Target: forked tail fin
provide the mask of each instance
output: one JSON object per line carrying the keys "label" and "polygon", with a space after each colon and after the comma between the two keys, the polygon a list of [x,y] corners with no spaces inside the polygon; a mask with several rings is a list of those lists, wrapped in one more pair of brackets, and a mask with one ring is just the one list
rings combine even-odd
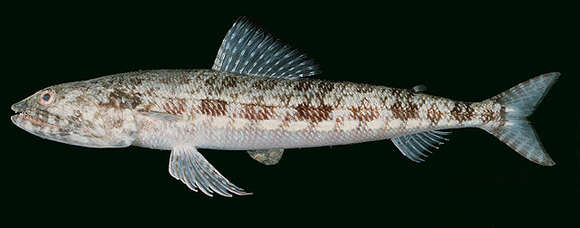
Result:
{"label": "forked tail fin", "polygon": [[490,98],[502,104],[503,108],[502,117],[504,122],[501,126],[493,128],[483,127],[483,129],[495,136],[518,153],[529,160],[538,164],[546,166],[552,166],[556,164],[545,151],[534,130],[526,118],[531,115],[551,87],[556,81],[561,73],[554,72],[541,75],[521,83],[494,97]]}

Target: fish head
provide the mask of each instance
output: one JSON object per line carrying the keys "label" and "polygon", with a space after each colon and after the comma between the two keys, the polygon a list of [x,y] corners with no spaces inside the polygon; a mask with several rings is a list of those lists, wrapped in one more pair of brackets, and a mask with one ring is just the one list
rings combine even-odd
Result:
{"label": "fish head", "polygon": [[12,105],[11,109],[18,114],[11,116],[12,122],[20,128],[36,136],[46,139],[68,144],[87,147],[100,148],[125,147],[131,145],[136,135],[136,125],[133,117],[128,110],[113,107],[101,104],[103,93],[107,93],[105,89],[92,87],[84,83],[75,82],[62,84],[48,87],[37,92],[19,102]]}

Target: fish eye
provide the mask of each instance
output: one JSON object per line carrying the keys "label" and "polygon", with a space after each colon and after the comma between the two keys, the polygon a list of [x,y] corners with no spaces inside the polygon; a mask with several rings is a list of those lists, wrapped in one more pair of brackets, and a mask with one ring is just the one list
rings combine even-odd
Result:
{"label": "fish eye", "polygon": [[40,96],[40,100],[39,103],[43,105],[47,105],[53,102],[54,98],[54,92],[51,91],[51,90],[47,90],[43,92],[42,92]]}

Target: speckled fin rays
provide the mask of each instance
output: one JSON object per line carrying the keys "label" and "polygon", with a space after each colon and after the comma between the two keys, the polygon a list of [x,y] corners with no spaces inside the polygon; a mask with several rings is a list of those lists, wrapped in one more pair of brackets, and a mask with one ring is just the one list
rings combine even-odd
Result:
{"label": "speckled fin rays", "polygon": [[[294,49],[267,33],[244,17],[240,17],[233,25],[227,33],[222,43],[212,67],[213,70],[265,77],[293,79],[314,75],[320,73],[318,65],[299,50]],[[251,194],[236,186],[229,181],[214,168],[197,150],[194,143],[175,146],[172,150],[169,167],[169,171],[172,176],[181,181],[194,191],[200,191],[209,196],[213,196],[214,193],[228,197],[235,195],[247,195]],[[262,150],[248,151],[251,157],[264,164],[271,165],[278,163],[282,156],[284,149],[266,149]]]}
{"label": "speckled fin rays", "polygon": [[519,154],[529,160],[535,163],[546,166],[552,166],[556,164],[546,152],[536,134],[527,119],[533,112],[559,77],[560,73],[554,72],[541,75],[521,83],[498,95],[489,99],[498,101],[502,104],[504,112],[503,114],[504,122],[502,125],[494,128],[482,127],[486,131],[495,136]]}
{"label": "speckled fin rays", "polygon": [[251,194],[236,186],[229,181],[222,175],[199,153],[195,147],[191,146],[178,146],[173,149],[170,158],[170,162],[169,173],[175,178],[181,181],[194,191],[200,190],[205,194],[212,197],[214,192],[222,196],[231,197],[232,193],[238,195],[247,195]]}
{"label": "speckled fin rays", "polygon": [[[222,43],[215,60],[212,69],[221,71],[238,73],[262,77],[267,77],[293,79],[315,75],[320,73],[319,66],[304,53],[285,44],[260,28],[245,17],[239,17],[227,33]],[[283,154],[283,149],[272,149],[247,151],[252,158],[261,163],[267,165],[273,165],[278,163]]]}
{"label": "speckled fin rays", "polygon": [[215,60],[212,69],[227,72],[231,72],[249,75],[267,77],[292,79],[320,74],[319,66],[305,54],[298,50],[293,48],[277,39],[244,17],[240,17],[235,22],[226,35],[222,43]]}
{"label": "speckled fin rays", "polygon": [[395,146],[399,149],[402,154],[411,160],[415,162],[423,162],[425,157],[426,158],[433,152],[429,149],[438,149],[441,144],[448,140],[444,136],[450,133],[446,132],[438,131],[434,130],[436,131],[431,131],[402,136],[391,139]]}

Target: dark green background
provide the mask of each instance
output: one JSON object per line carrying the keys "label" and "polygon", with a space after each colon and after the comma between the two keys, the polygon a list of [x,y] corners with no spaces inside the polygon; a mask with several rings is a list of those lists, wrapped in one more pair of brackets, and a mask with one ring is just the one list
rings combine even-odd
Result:
{"label": "dark green background", "polygon": [[33,11],[15,15],[6,32],[5,55],[10,59],[5,66],[4,85],[7,92],[5,137],[2,162],[5,169],[2,186],[9,211],[5,216],[24,223],[65,221],[110,222],[113,217],[148,223],[154,221],[183,222],[195,227],[199,222],[214,224],[307,224],[315,220],[327,224],[386,224],[404,218],[410,222],[457,221],[490,224],[505,218],[526,221],[558,222],[577,212],[580,170],[578,92],[578,47],[574,32],[578,28],[570,14],[500,11],[398,11],[329,15],[304,13],[251,18],[278,37],[310,54],[321,65],[324,72],[316,78],[337,81],[350,81],[405,88],[424,83],[431,94],[467,101],[480,101],[539,74],[558,71],[563,74],[531,119],[544,146],[558,165],[551,167],[541,167],[524,159],[492,136],[479,129],[454,129],[449,142],[424,163],[416,164],[406,159],[388,140],[345,146],[288,150],[278,166],[266,167],[252,160],[245,152],[201,150],[205,157],[222,173],[237,185],[253,192],[253,196],[229,198],[211,197],[192,192],[168,174],[169,152],[133,147],[121,149],[91,149],[67,145],[41,139],[19,129],[9,121],[10,105],[49,85],[123,72],[150,69],[210,68],[222,38],[237,16],[198,15],[199,8],[189,11],[137,11],[111,12]]}

